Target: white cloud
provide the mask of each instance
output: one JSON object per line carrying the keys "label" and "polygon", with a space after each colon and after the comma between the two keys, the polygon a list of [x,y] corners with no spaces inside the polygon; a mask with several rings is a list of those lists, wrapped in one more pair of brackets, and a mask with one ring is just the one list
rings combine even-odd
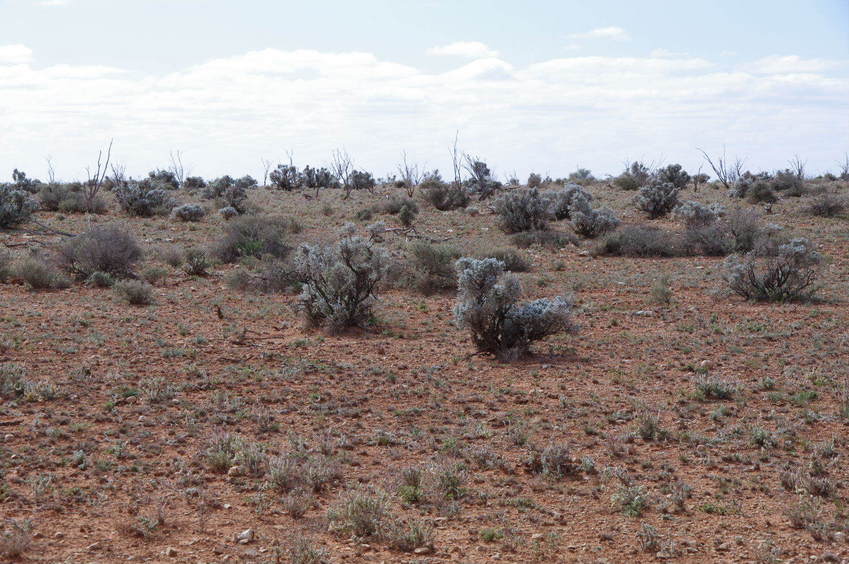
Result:
{"label": "white cloud", "polygon": [[690,55],[685,52],[676,52],[665,49],[659,48],[651,51],[649,56],[656,58],[665,58],[686,57]]}
{"label": "white cloud", "polygon": [[0,45],[0,64],[25,64],[31,62],[33,53],[31,49],[21,44],[13,44],[9,45]]}
{"label": "white cloud", "polygon": [[146,75],[105,66],[60,64],[40,69],[31,65],[32,52],[22,45],[0,49],[13,64],[0,65],[0,120],[5,126],[0,141],[1,170],[19,167],[38,177],[45,154],[53,154],[61,177],[78,178],[104,140],[115,137],[115,155],[136,176],[167,161],[168,149],[181,148],[197,174],[208,175],[257,173],[260,157],[279,158],[283,148],[293,148],[299,164],[322,165],[333,148],[345,146],[359,165],[380,174],[392,170],[400,147],[417,160],[446,171],[446,147],[458,129],[462,148],[488,158],[496,170],[545,171],[564,176],[579,161],[598,173],[617,172],[623,159],[638,151],[650,160],[662,155],[692,168],[699,167],[696,146],[740,148],[754,168],[782,166],[791,152],[803,154],[812,168],[832,166],[838,148],[849,145],[849,134],[840,127],[849,109],[849,79],[822,66],[820,72],[773,74],[750,72],[693,56],[611,57],[597,56],[563,57],[520,66],[493,56],[478,57],[439,74],[380,58],[370,53],[267,49],[217,59],[166,74]]}
{"label": "white cloud", "polygon": [[432,47],[427,50],[427,55],[444,56],[452,56],[472,59],[477,58],[481,58],[498,57],[498,52],[489,48],[486,44],[475,41],[465,41],[461,42],[456,42],[441,46]]}
{"label": "white cloud", "polygon": [[746,64],[741,65],[741,69],[750,72],[762,74],[784,74],[807,73],[814,73],[826,71],[840,64],[836,61],[821,59],[805,59],[796,55],[786,56],[771,55]]}
{"label": "white cloud", "polygon": [[54,7],[65,6],[69,4],[71,0],[42,0],[38,2],[38,5],[46,7]]}
{"label": "white cloud", "polygon": [[604,27],[596,28],[584,33],[577,33],[569,35],[569,39],[609,39],[617,41],[625,41],[630,40],[630,36],[623,28],[616,26]]}

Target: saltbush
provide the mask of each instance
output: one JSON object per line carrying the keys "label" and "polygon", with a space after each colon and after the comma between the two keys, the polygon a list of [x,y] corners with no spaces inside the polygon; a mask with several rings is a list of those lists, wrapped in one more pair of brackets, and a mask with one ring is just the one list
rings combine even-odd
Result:
{"label": "saltbush", "polygon": [[592,195],[587,192],[580,186],[576,184],[569,184],[563,189],[545,195],[552,201],[552,213],[557,220],[570,219],[573,212],[578,211],[585,211],[591,208]]}
{"label": "saltbush", "polygon": [[415,287],[421,292],[427,295],[446,290],[452,290],[456,288],[456,274],[454,266],[455,261],[460,257],[460,251],[453,246],[442,244],[434,244],[423,241],[415,241],[409,245],[410,259],[410,278]]}
{"label": "saltbush", "polygon": [[815,283],[822,258],[808,239],[800,238],[778,246],[776,255],[763,257],[752,251],[743,256],[733,255],[726,260],[726,279],[731,289],[742,297],[757,301],[776,301],[780,302],[806,300],[812,298],[816,291]]}
{"label": "saltbush", "polygon": [[838,216],[844,213],[849,206],[846,199],[830,194],[825,194],[816,198],[807,206],[806,211],[810,215],[829,218]]}
{"label": "saltbush", "polygon": [[658,181],[662,183],[670,183],[679,189],[684,189],[690,180],[690,175],[684,170],[680,164],[671,164],[656,171],[655,175]]}
{"label": "saltbush", "polygon": [[70,287],[71,281],[60,271],[55,266],[36,256],[32,256],[23,259],[16,264],[14,270],[15,277],[20,278],[29,288],[34,290],[51,289],[64,289]]}
{"label": "saltbush", "polygon": [[477,258],[492,258],[502,262],[506,271],[511,272],[526,272],[531,270],[531,264],[528,259],[521,254],[514,250],[509,248],[492,248],[477,253]]}
{"label": "saltbush", "polygon": [[442,211],[448,211],[466,207],[470,201],[470,197],[463,187],[443,182],[438,172],[436,170],[420,183],[420,188],[424,195],[425,199],[436,209]]}
{"label": "saltbush", "polygon": [[149,305],[154,303],[153,292],[153,288],[149,283],[139,280],[122,280],[117,282],[113,286],[113,290],[122,300],[131,305]]}
{"label": "saltbush", "polygon": [[155,170],[148,173],[148,181],[159,188],[173,190],[179,189],[180,185],[179,181],[173,172],[165,170]]}
{"label": "saltbush", "polygon": [[38,194],[42,209],[49,211],[59,211],[65,213],[93,213],[100,214],[105,213],[107,206],[105,201],[97,195],[90,199],[85,194],[83,185],[79,183],[60,184],[56,183],[44,184]]}
{"label": "saltbush", "polygon": [[573,228],[577,234],[587,238],[595,238],[605,233],[612,231],[618,227],[620,221],[613,211],[607,208],[593,209],[588,207],[581,210],[576,210],[571,213],[571,221]]}
{"label": "saltbush", "polygon": [[195,276],[206,276],[211,265],[211,261],[206,251],[201,248],[189,248],[185,254],[185,261],[183,265],[183,269],[187,274]]}
{"label": "saltbush", "polygon": [[302,175],[295,166],[279,164],[277,168],[270,173],[269,178],[272,187],[279,190],[290,191],[301,188],[304,184],[304,180]]}
{"label": "saltbush", "polygon": [[596,254],[602,255],[640,257],[672,257],[680,254],[680,243],[676,234],[666,231],[651,227],[630,225],[608,235],[595,251]]}
{"label": "saltbush", "polygon": [[183,184],[183,188],[188,191],[192,191],[192,192],[206,188],[207,185],[205,181],[202,177],[192,176],[185,178]]}
{"label": "saltbush", "polygon": [[295,260],[296,270],[303,289],[300,299],[300,306],[307,322],[312,326],[324,326],[331,331],[338,331],[348,327],[363,327],[371,323],[373,307],[378,286],[386,274],[388,266],[388,256],[384,249],[374,246],[369,240],[354,235],[354,228],[349,224],[343,229],[342,238],[337,244],[330,246],[301,245]]}
{"label": "saltbush", "polygon": [[668,182],[654,182],[649,185],[640,188],[639,193],[635,199],[635,205],[641,210],[647,213],[651,219],[662,217],[668,214],[678,203],[678,194],[681,189]]}
{"label": "saltbush", "polygon": [[459,327],[469,330],[478,351],[492,354],[502,359],[513,359],[528,353],[533,342],[553,334],[565,332],[574,332],[578,329],[572,322],[572,301],[566,297],[545,298],[522,304],[517,303],[522,293],[518,278],[514,275],[505,273],[503,263],[495,259],[460,258],[456,264],[458,275],[458,299],[454,309],[455,319]]}
{"label": "saltbush", "polygon": [[651,176],[651,172],[649,168],[638,160],[627,166],[624,172],[613,180],[614,186],[627,191],[635,191],[648,183]]}
{"label": "saltbush", "polygon": [[525,190],[517,190],[505,193],[496,200],[494,207],[500,219],[500,227],[507,233],[513,233],[529,231],[545,231],[548,227],[548,222],[552,217],[552,204],[550,199],[542,195],[536,188]]}
{"label": "saltbush", "polygon": [[165,215],[174,207],[175,203],[168,191],[148,182],[141,182],[117,186],[114,190],[115,197],[122,210],[129,215],[141,217],[150,217],[154,215]]}
{"label": "saltbush", "polygon": [[0,228],[11,228],[26,222],[30,220],[31,214],[39,208],[38,204],[26,191],[5,185],[0,185]]}
{"label": "saltbush", "polygon": [[132,276],[132,268],[142,255],[141,249],[133,235],[123,227],[112,224],[95,227],[64,242],[57,251],[61,267],[78,278],[85,279],[95,272],[103,272],[119,278]]}
{"label": "saltbush", "polygon": [[201,220],[206,214],[206,210],[201,205],[195,204],[184,204],[173,209],[172,212],[173,217],[185,222],[196,222]]}
{"label": "saltbush", "polygon": [[699,227],[708,225],[713,223],[725,213],[725,207],[717,203],[705,205],[695,201],[685,201],[673,209],[673,217],[681,221],[688,227]]}
{"label": "saltbush", "polygon": [[251,256],[259,258],[266,254],[278,258],[283,258],[290,252],[291,248],[287,242],[287,234],[297,232],[300,228],[298,224],[290,219],[278,216],[242,216],[226,224],[224,236],[213,251],[216,257],[223,263],[232,263],[242,258]]}

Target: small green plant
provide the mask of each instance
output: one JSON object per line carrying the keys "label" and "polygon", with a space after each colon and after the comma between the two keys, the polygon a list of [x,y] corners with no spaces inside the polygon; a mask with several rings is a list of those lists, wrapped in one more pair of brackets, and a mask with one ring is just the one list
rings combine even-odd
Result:
{"label": "small green plant", "polygon": [[153,292],[153,288],[149,283],[138,280],[122,280],[114,284],[113,288],[115,292],[122,300],[131,305],[150,305],[154,303]]}
{"label": "small green plant", "polygon": [[733,383],[716,377],[704,376],[696,380],[696,398],[703,400],[725,400],[732,399],[737,392],[737,386]]}
{"label": "small green plant", "polygon": [[651,289],[651,299],[653,303],[660,305],[669,305],[672,301],[673,292],[670,284],[670,280],[668,276],[663,276],[655,281]]}
{"label": "small green plant", "polygon": [[198,248],[191,248],[186,251],[183,267],[186,273],[193,276],[206,276],[211,265],[211,262],[207,253],[204,249]]}
{"label": "small green plant", "polygon": [[645,512],[649,505],[649,500],[644,488],[641,486],[631,486],[623,484],[616,493],[614,493],[611,499],[622,511],[626,516],[633,517],[640,517]]}

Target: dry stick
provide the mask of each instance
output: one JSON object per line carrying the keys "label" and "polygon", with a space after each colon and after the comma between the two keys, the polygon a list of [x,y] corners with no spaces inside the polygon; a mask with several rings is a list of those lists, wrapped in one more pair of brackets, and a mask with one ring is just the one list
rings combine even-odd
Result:
{"label": "dry stick", "polygon": [[30,246],[28,245],[35,243],[46,247],[46,243],[38,240],[33,239],[26,242],[16,243],[4,243],[5,246],[9,248],[22,247]]}
{"label": "dry stick", "polygon": [[58,230],[43,224],[35,219],[31,219],[31,222],[48,231],[57,234],[68,237],[76,237],[76,234],[66,232]]}

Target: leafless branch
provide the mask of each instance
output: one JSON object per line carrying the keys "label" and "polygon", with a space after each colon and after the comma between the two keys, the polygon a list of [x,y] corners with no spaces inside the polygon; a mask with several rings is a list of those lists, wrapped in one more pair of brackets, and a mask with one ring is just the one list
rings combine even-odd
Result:
{"label": "leafless branch", "polygon": [[805,180],[805,175],[806,161],[802,161],[799,155],[795,154],[793,158],[789,162],[791,169],[800,180]]}
{"label": "leafless branch", "polygon": [[339,180],[346,192],[345,198],[349,197],[351,192],[350,181],[350,174],[353,167],[351,159],[346,150],[336,148],[331,155],[329,167],[333,175]]}
{"label": "leafless branch", "polygon": [[106,178],[109,168],[112,147],[114,139],[110,141],[106,150],[105,161],[102,148],[99,152],[95,169],[93,174],[89,166],[85,168],[88,176],[88,180],[86,184],[85,195],[87,206],[91,207],[98,195]]}
{"label": "leafless branch", "polygon": [[728,163],[725,148],[724,146],[722,155],[717,157],[715,161],[702,149],[698,149],[714,172],[717,178],[727,189],[731,189],[731,185],[739,179],[743,172],[744,160],[737,157],[733,163]]}
{"label": "leafless branch", "polygon": [[268,177],[270,171],[273,166],[273,162],[270,159],[260,158],[263,168],[263,181],[262,185],[267,186]]}
{"label": "leafless branch", "polygon": [[453,146],[449,150],[452,160],[452,165],[454,176],[454,183],[455,187],[459,187],[462,182],[462,156],[458,146],[459,134],[459,130],[456,130]]}
{"label": "leafless branch", "polygon": [[44,158],[47,164],[47,168],[48,182],[51,184],[55,183],[55,169],[52,157],[51,155],[48,155]]}
{"label": "leafless branch", "polygon": [[182,160],[182,151],[178,150],[173,150],[169,152],[171,164],[170,170],[173,174],[181,187],[185,179],[185,169]]}
{"label": "leafless branch", "polygon": [[408,162],[406,150],[402,151],[402,162],[397,167],[398,172],[404,185],[408,196],[412,198],[414,195],[416,187],[420,184],[422,176],[418,164]]}

